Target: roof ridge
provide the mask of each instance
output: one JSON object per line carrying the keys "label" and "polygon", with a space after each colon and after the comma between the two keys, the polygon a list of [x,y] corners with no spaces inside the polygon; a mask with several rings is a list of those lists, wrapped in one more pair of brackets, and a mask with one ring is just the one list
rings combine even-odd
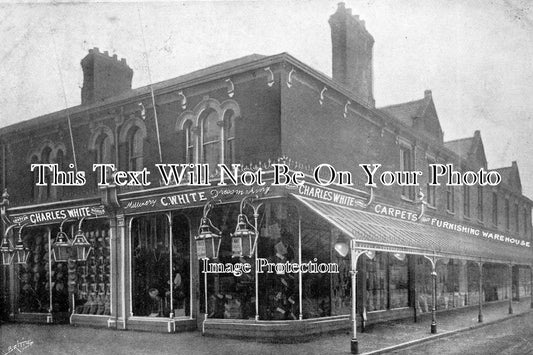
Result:
{"label": "roof ridge", "polygon": [[423,101],[427,99],[426,97],[423,98],[415,100],[413,100],[401,103],[390,105],[380,107],[377,109],[383,109],[400,106],[403,105],[411,104]]}
{"label": "roof ridge", "polygon": [[460,138],[452,140],[447,141],[443,142],[446,144],[447,143],[458,142],[456,141],[467,140],[475,138],[473,137],[463,137],[465,138]]}

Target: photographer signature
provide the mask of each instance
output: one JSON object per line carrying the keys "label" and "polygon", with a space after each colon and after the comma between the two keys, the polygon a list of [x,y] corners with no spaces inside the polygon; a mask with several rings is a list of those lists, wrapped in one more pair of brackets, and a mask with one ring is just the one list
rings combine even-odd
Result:
{"label": "photographer signature", "polygon": [[20,353],[25,350],[32,346],[34,344],[32,340],[23,340],[21,341],[17,341],[17,343],[15,345],[9,346],[7,352],[3,353],[3,355],[6,355],[11,353],[15,351],[17,351]]}

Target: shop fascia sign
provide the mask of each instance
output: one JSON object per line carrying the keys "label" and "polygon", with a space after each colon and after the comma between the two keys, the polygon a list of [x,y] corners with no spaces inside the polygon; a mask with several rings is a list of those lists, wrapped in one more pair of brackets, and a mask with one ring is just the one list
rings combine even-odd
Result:
{"label": "shop fascia sign", "polygon": [[260,198],[268,196],[274,196],[282,190],[278,187],[266,186],[239,186],[213,187],[189,190],[184,191],[153,195],[153,196],[131,199],[125,199],[120,201],[126,213],[132,213],[163,210],[170,210],[202,206],[207,202],[214,199],[218,202],[235,202],[239,201],[246,196],[257,196]]}
{"label": "shop fascia sign", "polygon": [[527,247],[527,248],[531,247],[531,243],[528,241],[485,230],[468,225],[460,223],[454,221],[446,220],[433,216],[419,213],[384,204],[375,203],[369,206],[369,208],[374,213],[408,221],[417,222],[431,226],[439,229],[448,230],[465,234],[470,236],[481,237],[485,239],[502,242],[516,246]]}
{"label": "shop fascia sign", "polygon": [[80,206],[69,208],[65,208],[42,211],[37,211],[35,212],[11,216],[12,223],[17,224],[29,223],[32,224],[45,224],[49,223],[60,222],[68,218],[73,219],[80,219],[84,217],[88,218],[93,217],[99,217],[107,214],[103,205],[94,205],[92,206]]}
{"label": "shop fascia sign", "polygon": [[482,237],[489,240],[493,240],[516,246],[531,248],[531,243],[527,241],[463,224],[445,220],[419,212],[408,210],[385,204],[372,201],[372,196],[366,200],[362,197],[338,190],[313,184],[307,182],[290,191],[293,193],[316,200],[326,202],[343,207],[353,208],[391,217],[397,219],[425,224],[436,228],[458,232],[471,236]]}
{"label": "shop fascia sign", "polygon": [[356,190],[348,192],[341,191],[340,189],[334,189],[329,187],[321,186],[310,182],[307,175],[305,183],[297,186],[286,186],[292,193],[313,199],[330,203],[340,206],[362,209],[369,205],[369,197],[355,195]]}

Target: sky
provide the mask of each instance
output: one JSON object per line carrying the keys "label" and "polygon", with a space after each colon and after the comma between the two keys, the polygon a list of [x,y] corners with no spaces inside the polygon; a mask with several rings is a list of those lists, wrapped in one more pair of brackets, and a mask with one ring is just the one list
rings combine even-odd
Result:
{"label": "sky", "polygon": [[[269,55],[286,52],[331,77],[331,40],[328,18],[336,10],[338,1],[317,0],[301,1],[261,1],[95,2],[40,1],[0,3],[0,31],[3,42],[0,49],[0,127],[80,104],[83,79],[80,62],[90,48],[97,47],[126,60],[134,71],[133,88],[143,86],[167,79],[228,60],[254,53]],[[374,96],[378,107],[422,98],[425,89],[431,89],[446,141],[473,136],[475,130],[480,130],[490,168],[509,166],[515,159],[519,166],[524,194],[533,199],[533,65],[533,0],[365,0],[346,0],[346,6],[363,19],[374,38]]]}

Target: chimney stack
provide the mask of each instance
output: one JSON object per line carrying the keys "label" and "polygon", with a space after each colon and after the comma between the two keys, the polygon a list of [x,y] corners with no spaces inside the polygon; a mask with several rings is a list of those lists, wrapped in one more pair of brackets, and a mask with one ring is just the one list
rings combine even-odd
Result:
{"label": "chimney stack", "polygon": [[116,54],[111,57],[106,50],[103,54],[96,47],[89,50],[89,54],[81,60],[81,64],[84,76],[82,91],[82,105],[91,104],[122,93],[131,89],[132,83],[133,70],[127,65],[125,59],[118,60]]}
{"label": "chimney stack", "polygon": [[375,101],[373,95],[373,67],[372,60],[374,40],[370,33],[366,30],[364,21],[359,19],[359,15],[352,15],[351,9],[346,9],[345,4],[341,1],[336,12],[330,16],[329,23],[331,28],[332,46],[332,76],[334,80],[342,84],[372,107],[375,107]]}

